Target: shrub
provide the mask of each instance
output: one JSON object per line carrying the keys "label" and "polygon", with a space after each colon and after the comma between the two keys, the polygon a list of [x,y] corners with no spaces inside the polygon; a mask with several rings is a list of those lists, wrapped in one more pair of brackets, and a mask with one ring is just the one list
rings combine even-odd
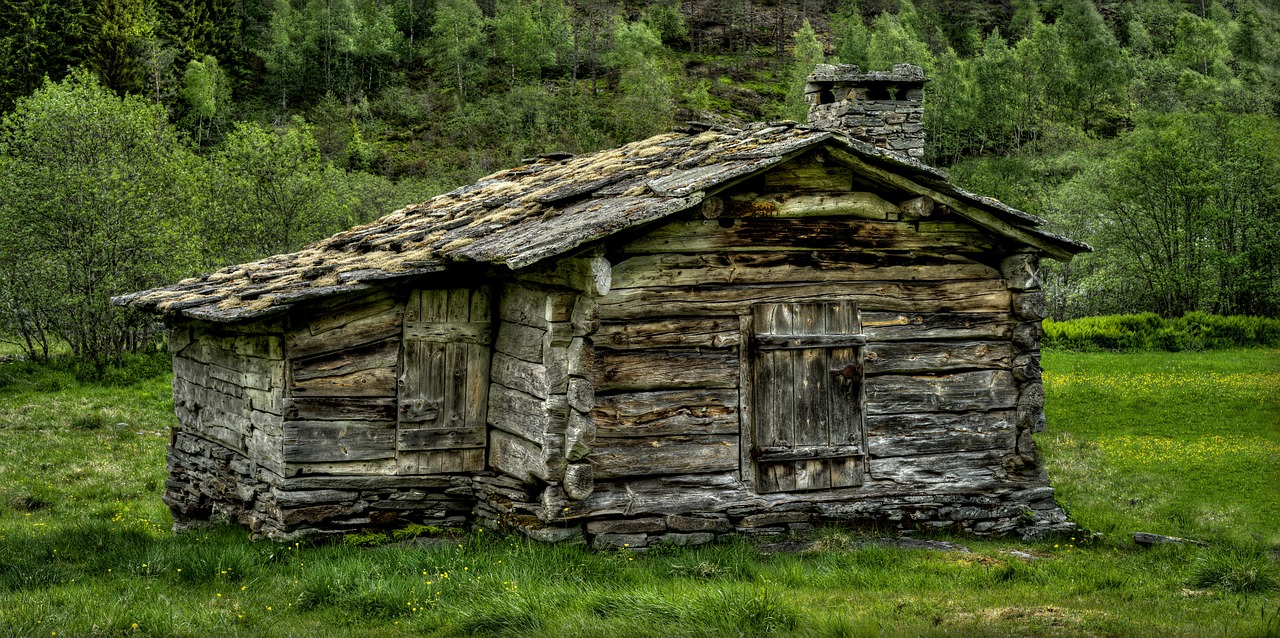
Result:
{"label": "shrub", "polygon": [[1240,347],[1269,347],[1280,346],[1280,319],[1244,316],[1220,316],[1192,311],[1180,318],[1164,319],[1153,313],[1086,317],[1059,322],[1048,319],[1043,324],[1045,335],[1042,343],[1043,347],[1085,351],[1104,350],[1177,351]]}

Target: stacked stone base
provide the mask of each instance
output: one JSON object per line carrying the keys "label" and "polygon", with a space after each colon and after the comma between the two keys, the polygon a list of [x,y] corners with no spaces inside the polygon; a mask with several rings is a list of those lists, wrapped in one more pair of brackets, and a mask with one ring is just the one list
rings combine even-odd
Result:
{"label": "stacked stone base", "polygon": [[1054,501],[1052,487],[1040,487],[975,496],[945,494],[878,498],[850,502],[794,503],[772,509],[757,506],[731,507],[719,512],[694,512],[621,518],[614,516],[557,521],[545,506],[545,490],[493,472],[443,476],[306,476],[284,477],[229,448],[187,433],[177,432],[169,451],[170,474],[163,499],[173,514],[175,532],[221,520],[245,526],[256,536],[277,540],[337,536],[356,531],[392,529],[414,524],[455,530],[477,524],[496,529],[515,529],[541,541],[583,541],[598,549],[628,548],[641,549],[660,544],[699,545],[723,535],[772,536],[804,532],[819,524],[837,524],[896,531],[935,530],[982,536],[1020,535],[1028,539],[1077,530]]}

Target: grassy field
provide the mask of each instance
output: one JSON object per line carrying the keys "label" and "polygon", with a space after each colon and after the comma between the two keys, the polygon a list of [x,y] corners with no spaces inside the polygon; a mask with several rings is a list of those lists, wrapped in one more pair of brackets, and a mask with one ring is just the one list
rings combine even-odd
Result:
{"label": "grassy field", "polygon": [[[1049,431],[1040,438],[1061,501],[1077,522],[1104,535],[1027,544],[1011,540],[951,539],[971,547],[972,554],[911,551],[861,545],[856,530],[821,529],[815,552],[766,555],[742,539],[694,549],[656,549],[644,554],[591,552],[575,546],[549,546],[482,531],[428,546],[287,546],[247,540],[245,531],[229,527],[174,537],[159,495],[164,481],[163,450],[172,420],[167,376],[133,380],[158,367],[144,361],[101,382],[85,382],[80,371],[0,364],[0,635],[39,636],[375,635],[644,636],[667,635],[937,636],[948,635],[1141,636],[1280,636],[1280,570],[1270,554],[1280,547],[1280,354],[1275,349],[1166,354],[1048,354],[1045,359]],[[1135,529],[1208,540],[1210,548],[1174,546],[1143,551],[1128,538]],[[1030,553],[1034,561],[1013,556],[1008,550]]]}

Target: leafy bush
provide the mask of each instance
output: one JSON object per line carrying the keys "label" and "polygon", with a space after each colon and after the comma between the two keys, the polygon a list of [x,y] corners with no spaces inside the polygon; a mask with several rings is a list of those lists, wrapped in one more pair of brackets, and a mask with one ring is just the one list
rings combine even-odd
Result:
{"label": "leafy bush", "polygon": [[1045,336],[1042,343],[1043,347],[1085,351],[1103,350],[1177,351],[1240,347],[1267,347],[1280,346],[1280,319],[1245,316],[1220,316],[1192,311],[1180,318],[1164,319],[1153,313],[1087,317],[1059,322],[1048,319],[1043,322]]}
{"label": "leafy bush", "polygon": [[71,356],[54,357],[47,361],[22,360],[0,363],[0,390],[34,391],[39,392],[58,392],[71,389],[83,384],[97,384],[112,387],[128,387],[140,381],[151,379],[168,374],[171,368],[170,357],[166,351],[153,351],[140,353],[124,353],[117,357],[94,362]]}

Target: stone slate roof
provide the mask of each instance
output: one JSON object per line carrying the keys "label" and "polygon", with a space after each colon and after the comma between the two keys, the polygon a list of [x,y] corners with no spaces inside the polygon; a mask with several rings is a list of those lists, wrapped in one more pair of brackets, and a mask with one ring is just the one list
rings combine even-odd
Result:
{"label": "stone slate roof", "polygon": [[1037,229],[1044,220],[950,185],[945,175],[912,159],[827,131],[788,123],[756,124],[741,130],[695,124],[684,131],[660,135],[609,150],[584,155],[550,154],[490,175],[477,182],[389,214],[373,222],[340,233],[297,252],[268,257],[167,286],[113,298],[115,304],[209,321],[236,322],[283,312],[301,302],[368,289],[395,280],[439,272],[465,262],[495,264],[518,269],[632,227],[654,221],[700,203],[715,188],[786,161],[820,143],[835,144],[848,153],[986,211],[1070,254],[1090,250],[1087,245]]}

